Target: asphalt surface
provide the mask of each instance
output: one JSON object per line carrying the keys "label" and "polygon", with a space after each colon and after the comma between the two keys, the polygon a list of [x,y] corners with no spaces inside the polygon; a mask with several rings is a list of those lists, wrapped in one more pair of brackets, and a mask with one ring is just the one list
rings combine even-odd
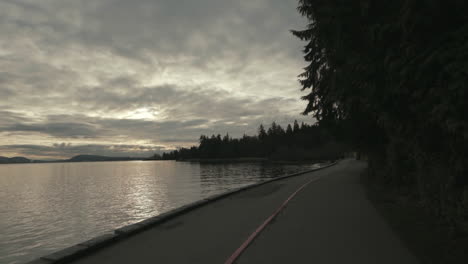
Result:
{"label": "asphalt surface", "polygon": [[359,174],[365,167],[364,163],[352,160],[344,160],[337,165],[326,169],[274,182],[238,193],[199,208],[114,244],[100,250],[73,262],[82,264],[113,263],[224,263],[243,242],[293,193],[305,183],[315,178],[321,178],[311,183],[295,196],[280,214],[265,229],[240,256],[236,263],[306,263],[329,264],[339,263],[380,264],[401,264],[418,263],[416,259],[401,242],[367,199],[363,188],[359,182]]}

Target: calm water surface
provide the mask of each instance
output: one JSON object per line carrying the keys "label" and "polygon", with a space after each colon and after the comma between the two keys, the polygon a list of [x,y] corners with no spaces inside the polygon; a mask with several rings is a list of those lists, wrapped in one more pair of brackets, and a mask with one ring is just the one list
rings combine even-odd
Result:
{"label": "calm water surface", "polygon": [[200,199],[235,188],[263,180],[309,169],[317,165],[278,165],[254,163],[207,164],[167,161],[130,161],[124,162],[66,163],[0,165],[0,263],[21,263],[74,244],[78,243],[122,226],[137,222]]}

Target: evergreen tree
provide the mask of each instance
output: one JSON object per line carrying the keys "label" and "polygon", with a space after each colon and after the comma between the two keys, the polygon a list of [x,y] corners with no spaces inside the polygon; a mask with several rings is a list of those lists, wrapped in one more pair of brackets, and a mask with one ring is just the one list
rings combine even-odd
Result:
{"label": "evergreen tree", "polygon": [[260,124],[258,131],[258,139],[259,137],[260,141],[264,141],[266,139],[267,135],[267,134],[264,128],[263,124]]}
{"label": "evergreen tree", "polygon": [[299,131],[300,127],[299,129],[299,125],[297,121],[298,120],[294,120],[293,128],[293,132],[295,132],[295,133]]}
{"label": "evergreen tree", "polygon": [[290,136],[294,133],[293,132],[292,128],[290,124],[288,124],[287,127],[286,131],[286,135]]}

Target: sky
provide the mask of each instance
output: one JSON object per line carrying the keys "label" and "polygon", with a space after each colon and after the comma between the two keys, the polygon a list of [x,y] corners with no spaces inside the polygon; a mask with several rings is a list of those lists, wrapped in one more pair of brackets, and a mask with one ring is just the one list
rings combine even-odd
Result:
{"label": "sky", "polygon": [[283,125],[297,120],[313,123],[312,117],[300,115],[306,105],[296,77],[305,65],[302,56],[303,43],[291,34],[290,29],[302,29],[307,22],[296,12],[297,0],[41,0],[0,0],[0,156],[24,156],[37,159],[67,158],[79,154],[89,154],[119,156],[148,156],[181,147],[196,145],[201,134],[229,134],[235,137],[255,134],[259,125],[276,121]]}

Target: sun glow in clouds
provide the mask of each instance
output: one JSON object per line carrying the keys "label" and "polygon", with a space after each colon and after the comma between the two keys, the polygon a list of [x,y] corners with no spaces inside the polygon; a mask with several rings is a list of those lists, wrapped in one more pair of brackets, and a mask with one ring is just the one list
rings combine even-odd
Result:
{"label": "sun glow in clouds", "polygon": [[159,117],[161,113],[153,107],[143,107],[130,111],[120,118],[132,119],[145,120],[154,120],[158,117]]}

